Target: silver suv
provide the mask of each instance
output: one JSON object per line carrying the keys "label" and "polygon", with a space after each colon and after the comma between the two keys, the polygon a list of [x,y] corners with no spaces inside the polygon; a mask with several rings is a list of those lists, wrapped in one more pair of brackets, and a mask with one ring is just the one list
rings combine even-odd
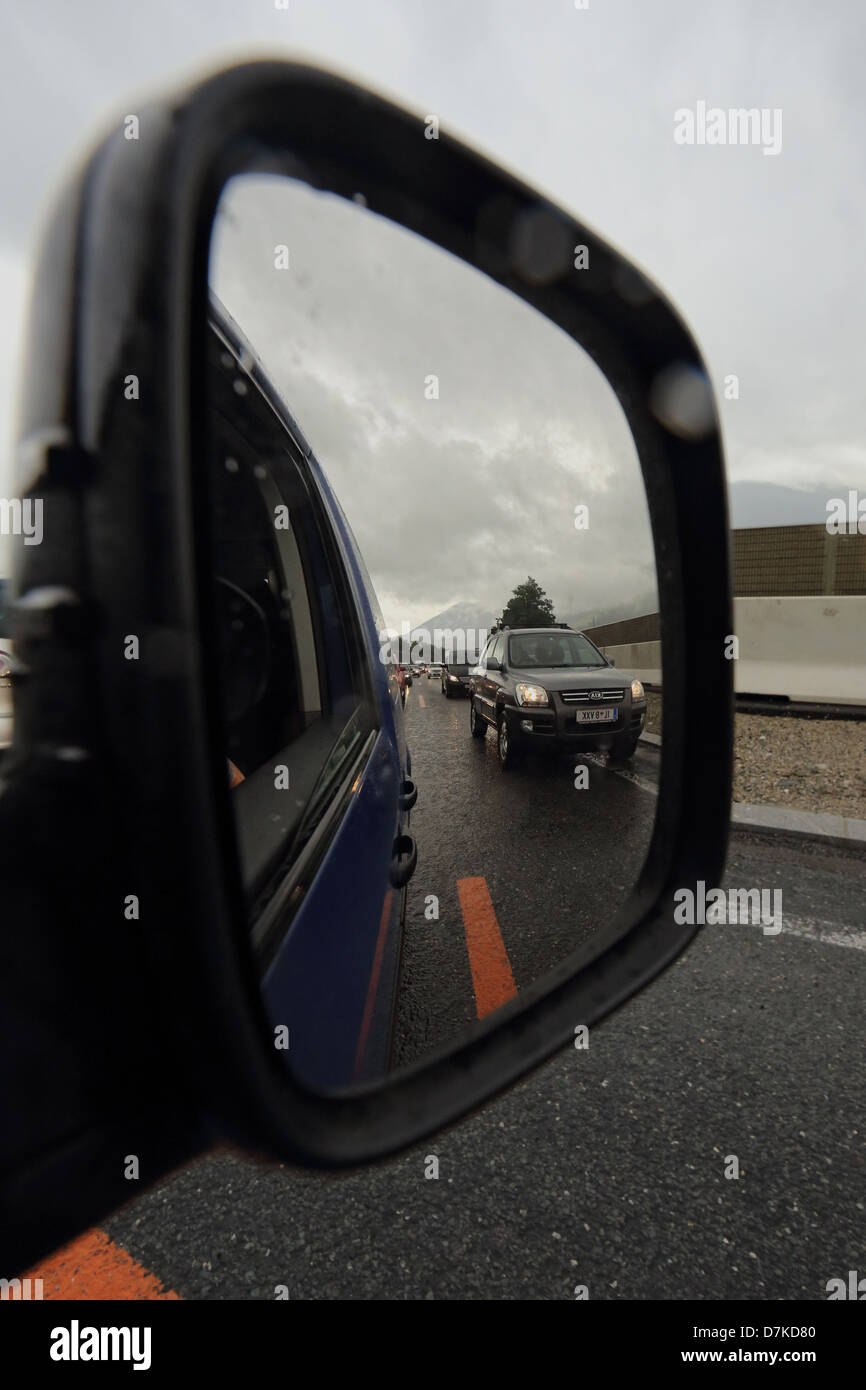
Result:
{"label": "silver suv", "polygon": [[488,726],[495,728],[501,767],[510,767],[526,751],[604,749],[612,760],[623,760],[634,754],[647,711],[644,688],[639,679],[615,669],[586,635],[564,626],[527,629],[502,629],[492,632],[478,666],[471,669],[470,726],[473,737],[484,738]]}

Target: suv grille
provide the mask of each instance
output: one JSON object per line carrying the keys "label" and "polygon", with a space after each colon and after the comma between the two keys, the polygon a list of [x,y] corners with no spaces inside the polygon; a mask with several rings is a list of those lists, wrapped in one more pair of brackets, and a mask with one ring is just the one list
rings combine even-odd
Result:
{"label": "suv grille", "polygon": [[587,688],[561,691],[560,696],[565,704],[585,704],[592,705],[607,702],[622,702],[625,697],[625,688],[621,687],[601,690],[594,690],[591,686]]}

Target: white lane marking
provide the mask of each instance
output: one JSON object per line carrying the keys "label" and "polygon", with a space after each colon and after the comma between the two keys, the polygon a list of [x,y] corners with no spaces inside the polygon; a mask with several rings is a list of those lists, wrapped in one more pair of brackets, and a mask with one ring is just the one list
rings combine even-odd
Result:
{"label": "white lane marking", "polygon": [[[866,933],[858,927],[807,917],[786,917],[783,910],[781,933],[834,946],[866,951]],[[581,756],[633,783],[645,791],[658,795],[658,788],[646,779],[627,769],[608,764],[603,755],[586,750]]]}
{"label": "white lane marking", "polygon": [[866,951],[866,932],[857,927],[810,918],[787,918],[783,910],[782,917],[782,933],[820,942],[820,943]]}
{"label": "white lane marking", "polygon": [[656,785],[639,774],[628,769],[607,762],[605,755],[586,750],[577,755],[626,780],[637,786],[642,790],[656,796],[658,795],[658,789]]}
{"label": "white lane marking", "polygon": [[[743,922],[709,923],[702,927],[703,932],[709,929],[723,930],[726,926],[735,925],[751,931],[756,931],[772,940],[782,933],[824,944],[866,951],[866,933],[859,927],[807,917],[789,916],[782,911],[781,932],[763,933],[760,922]],[[721,886],[726,893],[730,887],[726,878]]]}

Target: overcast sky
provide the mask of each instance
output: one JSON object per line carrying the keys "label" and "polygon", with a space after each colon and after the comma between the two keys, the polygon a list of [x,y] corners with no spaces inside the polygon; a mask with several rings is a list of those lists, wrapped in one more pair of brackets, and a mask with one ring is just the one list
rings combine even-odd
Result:
{"label": "overcast sky", "polygon": [[[585,11],[566,0],[293,0],[281,11],[270,0],[151,0],[141,6],[119,6],[111,0],[42,0],[38,6],[12,0],[4,8],[0,72],[4,192],[0,205],[0,290],[6,330],[0,342],[3,461],[8,469],[22,314],[36,232],[48,198],[68,162],[111,120],[130,112],[149,89],[238,57],[295,55],[336,67],[422,114],[437,113],[445,127],[506,165],[582,218],[646,270],[674,300],[696,334],[719,392],[727,374],[739,377],[739,400],[720,401],[731,480],[776,483],[821,497],[866,485],[866,398],[861,341],[866,312],[863,248],[866,243],[866,86],[862,79],[866,15],[860,0],[826,6],[803,0],[712,3],[690,0],[592,0]],[[768,156],[756,145],[681,145],[674,140],[676,110],[718,106],[781,110],[781,151]]]}
{"label": "overcast sky", "polygon": [[455,257],[365,209],[281,177],[255,175],[235,179],[223,197],[212,250],[211,284],[248,339],[307,436],[355,531],[389,626],[424,623],[457,598],[497,614],[530,572],[553,599],[557,616],[574,618],[615,606],[630,614],[656,610],[653,548],[637,453],[625,418],[607,380],[582,349],[534,309]]}

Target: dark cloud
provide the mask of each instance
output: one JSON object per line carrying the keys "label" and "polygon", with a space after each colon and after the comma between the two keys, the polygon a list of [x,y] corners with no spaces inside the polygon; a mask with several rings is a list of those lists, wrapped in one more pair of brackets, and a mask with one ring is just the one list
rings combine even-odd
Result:
{"label": "dark cloud", "polygon": [[[637,455],[622,411],[603,375],[574,342],[530,307],[464,263],[365,210],[283,179],[255,176],[236,181],[217,222],[212,278],[217,293],[246,334],[313,446],[354,528],[389,622],[416,621],[469,594],[497,612],[527,573],[535,575],[560,609],[630,603],[653,581],[653,553]],[[289,269],[275,269],[275,245],[289,247]],[[575,507],[588,508],[588,527],[575,528]]]}

